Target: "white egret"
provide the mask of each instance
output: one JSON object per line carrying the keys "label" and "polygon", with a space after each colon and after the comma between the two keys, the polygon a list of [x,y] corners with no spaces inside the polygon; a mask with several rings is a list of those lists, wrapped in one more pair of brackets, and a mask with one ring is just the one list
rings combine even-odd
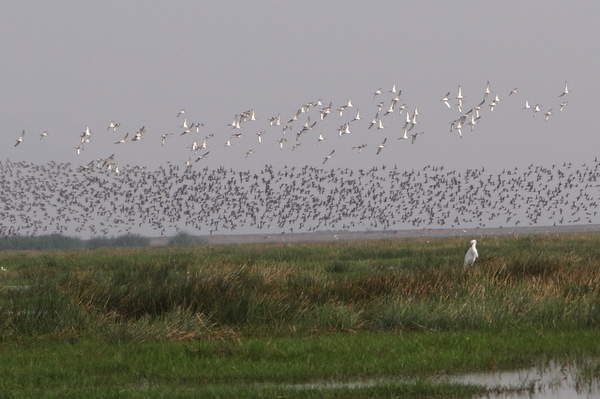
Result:
{"label": "white egret", "polygon": [[465,255],[464,261],[464,265],[465,267],[472,266],[477,259],[478,257],[478,252],[476,248],[477,241],[475,240],[471,240],[470,242],[471,246],[470,247],[467,251]]}

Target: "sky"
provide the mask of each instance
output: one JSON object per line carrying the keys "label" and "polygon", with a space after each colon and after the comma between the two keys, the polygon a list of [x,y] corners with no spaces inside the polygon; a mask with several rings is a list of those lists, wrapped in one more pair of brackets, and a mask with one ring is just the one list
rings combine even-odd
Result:
{"label": "sky", "polygon": [[[478,1],[436,2],[253,1],[249,2],[149,1],[122,0],[94,2],[60,0],[51,2],[25,1],[4,3],[0,16],[0,46],[2,50],[0,98],[0,117],[2,127],[0,159],[83,163],[115,153],[120,163],[156,166],[167,161],[184,163],[190,156],[190,143],[210,133],[209,156],[197,164],[241,169],[257,168],[267,163],[278,165],[321,165],[324,155],[336,149],[327,167],[367,167],[384,164],[410,168],[432,164],[460,168],[482,167],[499,168],[570,161],[583,163],[596,157],[600,143],[596,119],[600,58],[600,2],[587,0],[574,2],[546,0],[487,2]],[[349,136],[339,138],[335,129],[355,112],[322,122],[302,140],[302,146],[292,153],[295,133],[303,124],[297,122],[283,151],[275,142],[281,135],[280,128],[268,128],[266,118],[278,114],[286,121],[303,103],[319,99],[339,105],[351,99],[363,118]],[[414,145],[395,139],[400,136],[404,116],[392,115],[381,132],[366,129],[377,108],[372,92],[381,87],[388,91],[394,83],[402,90],[402,102],[420,111],[418,130],[425,132]],[[449,90],[454,96],[460,83],[467,105],[480,101],[487,80],[502,99],[495,112],[485,112],[476,130],[461,139],[448,131],[449,122],[458,116],[439,100]],[[223,144],[233,131],[227,125],[236,113],[253,108],[259,119],[244,126],[242,138],[229,149]],[[207,124],[199,135],[179,136],[181,119],[174,116],[183,107],[189,119]],[[522,110],[524,99],[554,110],[549,122]],[[128,131],[132,133],[144,124],[148,131],[142,143],[112,144]],[[92,141],[78,157],[73,149],[86,125],[94,131]],[[566,112],[557,112],[565,79],[570,85]],[[111,118],[122,123],[119,135],[105,130]],[[374,151],[385,136],[390,141],[378,157]],[[13,146],[22,129],[28,131],[23,145]],[[350,147],[368,142],[368,148],[359,155]],[[255,133],[265,128],[265,143],[257,144]],[[164,147],[160,146],[160,134],[174,132]],[[48,129],[49,137],[40,141],[39,132]],[[513,87],[519,87],[519,95],[507,97]],[[325,135],[326,141],[317,143],[318,132]],[[243,156],[250,147],[255,151],[249,158]]]}

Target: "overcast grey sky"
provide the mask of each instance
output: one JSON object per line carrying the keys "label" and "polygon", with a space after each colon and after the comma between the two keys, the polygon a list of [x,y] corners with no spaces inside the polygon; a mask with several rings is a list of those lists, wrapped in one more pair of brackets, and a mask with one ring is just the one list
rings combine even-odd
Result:
{"label": "overcast grey sky", "polygon": [[[204,121],[217,137],[209,143],[211,153],[205,164],[247,168],[265,164],[320,164],[322,157],[335,147],[338,152],[328,165],[362,167],[383,163],[415,168],[430,163],[459,167],[499,167],[568,160],[585,162],[597,155],[600,138],[596,121],[600,58],[600,1],[423,1],[407,2],[277,1],[114,1],[32,1],[4,2],[0,14],[0,46],[2,50],[0,104],[2,158],[42,162],[50,160],[82,162],[115,152],[122,162],[150,164],[187,159],[192,138],[176,136],[162,149],[158,141],[162,132],[179,132],[175,112],[184,106],[190,119]],[[363,128],[354,128],[351,137],[338,138],[335,129],[341,120],[320,126],[328,140],[318,145],[313,134],[297,152],[280,151],[274,142],[280,131],[270,128],[260,149],[254,135],[271,115],[281,113],[283,119],[289,118],[301,103],[319,98],[340,105],[350,97],[363,114]],[[389,89],[394,82],[403,90],[403,102],[420,109],[419,129],[426,132],[415,145],[394,140],[378,158],[374,147],[387,135],[391,141],[400,134],[401,119],[397,119],[381,132],[366,131],[366,124],[376,110],[371,92],[380,87]],[[487,79],[503,98],[514,87],[520,87],[519,98],[506,98],[494,113],[486,112],[477,131],[461,140],[448,133],[448,122],[457,116],[438,101],[442,95],[462,84],[467,103],[479,101]],[[261,122],[244,131],[246,137],[228,149],[223,146],[233,114],[254,107]],[[109,119],[119,120],[125,133],[146,124],[149,132],[143,142],[114,146],[115,136],[105,130]],[[525,98],[555,111],[548,123],[521,110]],[[72,150],[86,124],[95,132],[93,141],[79,158]],[[567,112],[557,113],[564,80],[569,80],[570,91]],[[12,146],[21,129],[27,129],[26,142],[16,148]],[[366,141],[370,150],[358,155],[349,148]],[[51,132],[46,144],[41,144],[38,135],[45,128]],[[243,153],[252,146],[257,152],[247,160]]]}

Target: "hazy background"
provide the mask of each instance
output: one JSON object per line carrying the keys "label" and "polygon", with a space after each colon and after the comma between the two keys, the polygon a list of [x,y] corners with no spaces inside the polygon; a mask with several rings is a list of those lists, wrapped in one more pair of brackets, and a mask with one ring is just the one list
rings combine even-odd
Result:
{"label": "hazy background", "polygon": [[[333,148],[339,149],[328,165],[362,167],[385,163],[414,168],[431,163],[457,167],[488,166],[492,168],[563,161],[588,161],[596,156],[600,138],[596,121],[600,58],[600,1],[407,2],[279,1],[228,2],[172,1],[120,1],[3,2],[0,14],[0,46],[2,50],[0,100],[2,158],[40,162],[55,160],[82,163],[115,152],[119,161],[152,165],[168,161],[184,162],[188,157],[187,146],[197,137],[173,137],[163,149],[158,142],[161,132],[180,132],[175,113],[184,106],[190,119],[204,121],[216,138],[209,143],[211,153],[204,165],[240,168],[257,167],[265,164],[317,164]],[[279,112],[286,121],[301,104],[319,98],[340,105],[350,98],[361,111],[364,129],[354,128],[351,137],[337,138],[338,121],[323,126],[327,141],[317,145],[315,132],[297,152],[281,151],[274,142],[281,135],[278,128],[265,133],[265,145],[257,147],[254,133],[265,126],[265,118]],[[414,146],[394,140],[378,158],[374,148],[384,136],[396,137],[400,134],[401,118],[381,132],[366,131],[366,125],[376,110],[372,92],[379,87],[389,89],[394,82],[403,90],[403,101],[421,111],[418,129],[426,132]],[[448,122],[456,117],[438,99],[462,83],[467,104],[480,101],[486,79],[504,100],[494,113],[486,112],[476,133],[461,139],[448,133]],[[253,107],[262,120],[243,132],[248,136],[228,150],[222,145],[232,130],[225,126],[237,112]],[[117,146],[112,143],[119,137],[105,130],[109,119],[121,121],[123,134],[146,124],[148,132],[143,142]],[[548,123],[521,110],[525,98],[555,111]],[[73,150],[86,124],[94,131],[93,141],[78,158]],[[558,114],[559,95],[566,79],[570,85],[569,105],[564,113]],[[367,141],[371,148],[359,156],[350,150],[350,146]],[[27,130],[26,142],[16,148],[12,147],[22,128]],[[520,87],[519,97],[504,98],[512,87]],[[40,143],[39,133],[47,128],[51,135],[45,143]],[[250,146],[257,150],[248,160],[242,155]]]}

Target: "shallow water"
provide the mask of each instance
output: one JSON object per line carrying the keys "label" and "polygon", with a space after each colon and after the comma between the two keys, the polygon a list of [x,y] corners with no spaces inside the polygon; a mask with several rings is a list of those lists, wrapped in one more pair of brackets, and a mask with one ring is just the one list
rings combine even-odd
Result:
{"label": "shallow water", "polygon": [[[594,364],[589,362],[581,362],[576,365],[572,364],[553,362],[549,362],[545,364],[530,368],[513,371],[484,372],[440,377],[434,377],[432,381],[443,382],[450,382],[481,385],[493,391],[479,397],[481,398],[498,399],[559,399],[587,399],[600,398],[600,381],[582,378],[580,367],[586,364]],[[410,383],[416,380],[404,378],[374,378],[346,382],[324,381],[291,385],[287,387],[298,389],[318,389],[355,388],[371,387],[379,385],[398,383]]]}
{"label": "shallow water", "polygon": [[566,399],[600,398],[600,384],[598,380],[584,379],[579,369],[584,364],[560,364],[556,362],[549,363],[531,368],[513,371],[474,373],[458,376],[447,377],[449,381],[481,385],[491,388],[498,388],[498,392],[483,395],[481,398],[499,399],[503,398],[518,399],[536,399],[540,398],[549,399],[557,398]]}

